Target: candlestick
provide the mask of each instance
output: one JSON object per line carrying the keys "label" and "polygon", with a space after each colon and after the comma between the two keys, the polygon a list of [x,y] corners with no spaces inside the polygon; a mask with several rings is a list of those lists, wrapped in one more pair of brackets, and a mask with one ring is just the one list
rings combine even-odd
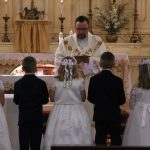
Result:
{"label": "candlestick", "polygon": [[63,23],[65,19],[66,18],[61,15],[59,18],[60,22],[60,30],[63,34],[63,30],[64,28]]}
{"label": "candlestick", "polygon": [[31,9],[34,9],[34,0],[31,0]]}
{"label": "candlestick", "polygon": [[89,15],[88,13],[89,17],[89,30],[92,34],[93,33],[92,28],[92,15],[93,17],[92,10],[92,0],[89,0]]}
{"label": "candlestick", "polygon": [[59,44],[63,39],[63,33],[61,31],[59,34]]}
{"label": "candlestick", "polygon": [[61,5],[61,14],[63,17],[63,0],[60,1]]}
{"label": "candlestick", "polygon": [[135,0],[135,4],[134,8],[135,6],[134,11],[134,29],[132,37],[130,38],[130,42],[133,43],[141,42],[141,37],[138,31],[138,27],[137,24],[138,18],[137,5],[137,0]]}
{"label": "candlestick", "polygon": [[10,42],[9,38],[8,37],[8,33],[7,35],[8,28],[7,21],[8,21],[10,17],[9,18],[6,14],[3,18],[5,22],[4,28],[5,32],[2,38],[2,42]]}
{"label": "candlestick", "polygon": [[7,15],[7,0],[5,0],[5,15]]}
{"label": "candlestick", "polygon": [[71,30],[69,33],[69,35],[73,35],[73,31]]}

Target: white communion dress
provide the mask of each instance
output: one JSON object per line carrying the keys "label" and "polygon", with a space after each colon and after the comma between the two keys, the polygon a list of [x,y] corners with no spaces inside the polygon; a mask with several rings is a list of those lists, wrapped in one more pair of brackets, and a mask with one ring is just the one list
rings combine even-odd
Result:
{"label": "white communion dress", "polygon": [[126,126],[124,133],[122,146],[123,145],[126,146],[150,146],[150,89],[148,89],[134,88],[131,92],[130,106],[132,110],[131,110]]}
{"label": "white communion dress", "polygon": [[[3,108],[0,102],[0,150],[12,150],[9,136],[8,127],[6,119]],[[0,80],[0,91],[1,93],[4,89],[2,82]]]}
{"label": "white communion dress", "polygon": [[51,145],[79,145],[77,144],[88,145],[93,144],[92,136],[91,131],[91,127],[88,115],[84,108],[82,104],[80,93],[84,88],[83,79],[76,79],[72,80],[72,86],[69,88],[64,88],[64,83],[59,81],[56,79],[54,84],[55,84],[53,88],[55,88],[55,99],[54,106],[50,114],[48,119],[47,126],[44,138],[43,149],[44,150],[49,150],[51,149]]}

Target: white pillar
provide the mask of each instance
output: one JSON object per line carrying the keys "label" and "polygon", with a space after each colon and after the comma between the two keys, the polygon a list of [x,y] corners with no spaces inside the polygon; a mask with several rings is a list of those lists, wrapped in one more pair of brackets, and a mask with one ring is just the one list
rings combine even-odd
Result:
{"label": "white pillar", "polygon": [[48,20],[48,12],[49,4],[49,0],[45,0],[44,2],[45,2],[44,6],[45,14],[44,19],[47,20]]}

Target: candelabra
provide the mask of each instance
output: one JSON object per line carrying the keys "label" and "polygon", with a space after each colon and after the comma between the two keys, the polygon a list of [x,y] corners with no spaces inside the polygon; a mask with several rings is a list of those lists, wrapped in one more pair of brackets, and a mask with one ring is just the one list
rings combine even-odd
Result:
{"label": "candelabra", "polygon": [[64,28],[63,23],[65,19],[66,18],[61,15],[59,18],[60,22],[60,30],[63,34],[63,30]]}
{"label": "candelabra", "polygon": [[4,29],[5,30],[4,34],[2,38],[2,42],[10,42],[9,38],[8,37],[7,30],[8,32],[8,27],[7,22],[10,17],[9,18],[6,14],[3,18],[5,22]]}
{"label": "candelabra", "polygon": [[137,8],[137,0],[135,0],[135,4],[134,13],[134,29],[132,37],[130,38],[130,42],[133,43],[141,42],[141,38],[139,32],[138,33],[137,21],[138,17]]}

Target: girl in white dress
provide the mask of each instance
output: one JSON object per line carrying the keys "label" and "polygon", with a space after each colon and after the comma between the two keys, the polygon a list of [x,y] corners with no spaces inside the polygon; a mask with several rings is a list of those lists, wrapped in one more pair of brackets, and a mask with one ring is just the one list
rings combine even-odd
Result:
{"label": "girl in white dress", "polygon": [[138,86],[133,88],[131,92],[130,105],[131,110],[130,115],[127,122],[126,127],[124,132],[123,141],[122,145],[127,146],[150,146],[150,59],[144,59],[140,62],[139,67],[139,81]]}
{"label": "girl in white dress", "polygon": [[54,106],[52,110],[48,119],[46,131],[44,139],[43,148],[45,150],[49,150],[51,149],[51,145],[56,145],[61,144],[70,145],[81,144],[83,145],[88,144],[93,144],[93,143],[89,118],[87,113],[82,105],[82,102],[86,100],[86,96],[84,88],[84,80],[78,76],[75,58],[68,56],[62,60],[62,61],[60,66],[58,70],[58,74],[50,92],[50,97],[51,101],[54,101]]}
{"label": "girl in white dress", "polygon": [[12,150],[11,147],[11,145],[9,135],[8,128],[5,116],[4,111],[2,106],[4,105],[4,87],[2,83],[2,81],[0,81],[0,150]]}

